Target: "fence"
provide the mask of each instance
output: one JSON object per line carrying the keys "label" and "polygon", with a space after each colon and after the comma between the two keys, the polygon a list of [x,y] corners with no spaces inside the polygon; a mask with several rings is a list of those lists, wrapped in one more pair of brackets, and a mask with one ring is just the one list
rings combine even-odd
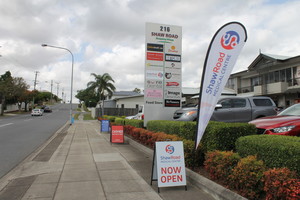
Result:
{"label": "fence", "polygon": [[[104,113],[103,115],[118,116],[129,116],[136,115],[138,112],[138,108],[104,108]],[[101,116],[102,116],[102,112],[102,108],[95,108],[95,114],[94,112],[95,118]]]}

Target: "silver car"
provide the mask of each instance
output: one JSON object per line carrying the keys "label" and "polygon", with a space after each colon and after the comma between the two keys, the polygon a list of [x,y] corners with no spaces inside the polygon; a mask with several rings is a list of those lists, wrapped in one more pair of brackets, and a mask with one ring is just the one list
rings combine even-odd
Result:
{"label": "silver car", "polygon": [[[211,119],[212,121],[235,122],[248,122],[255,119],[262,117],[276,115],[277,113],[275,104],[271,98],[267,97],[223,97],[220,98],[212,115]],[[197,106],[190,108],[183,108],[176,111],[173,116],[173,119],[179,121],[196,121],[197,119],[198,110]]]}
{"label": "silver car", "polygon": [[41,109],[33,109],[31,113],[31,116],[42,116],[43,114],[43,110]]}

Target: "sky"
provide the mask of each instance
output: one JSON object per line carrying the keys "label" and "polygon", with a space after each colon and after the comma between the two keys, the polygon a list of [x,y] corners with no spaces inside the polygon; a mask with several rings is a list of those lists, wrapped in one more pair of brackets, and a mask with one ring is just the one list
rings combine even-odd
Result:
{"label": "sky", "polygon": [[182,86],[197,88],[200,84],[204,61],[209,44],[214,34],[220,27],[229,22],[236,21],[242,23],[247,31],[248,39],[233,69],[233,73],[245,70],[260,53],[288,56],[300,56],[300,28],[299,24],[300,14],[300,0],[210,0],[206,1],[202,0],[0,0],[0,76],[9,70],[13,77],[23,77],[32,90],[34,86],[35,74],[37,73],[36,89],[51,91],[51,81],[53,81],[53,93],[67,101],[70,99],[72,61],[70,52],[66,50],[40,46],[44,44],[68,48],[74,54],[73,102],[77,103],[78,99],[74,98],[78,90],[86,89],[88,81],[94,81],[91,73],[100,74],[109,73],[114,80],[117,91],[131,91],[137,88],[143,90],[144,86],[145,51],[145,22],[182,26]]}

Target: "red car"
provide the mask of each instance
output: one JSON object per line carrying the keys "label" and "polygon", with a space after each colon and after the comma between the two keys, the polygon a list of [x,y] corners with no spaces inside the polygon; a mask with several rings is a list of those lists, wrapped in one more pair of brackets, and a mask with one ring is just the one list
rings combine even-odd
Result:
{"label": "red car", "polygon": [[255,125],[257,129],[257,133],[260,134],[264,134],[283,135],[296,136],[300,136],[300,104],[296,104],[286,109],[277,115],[276,116],[272,116],[260,118],[249,122],[250,123]]}

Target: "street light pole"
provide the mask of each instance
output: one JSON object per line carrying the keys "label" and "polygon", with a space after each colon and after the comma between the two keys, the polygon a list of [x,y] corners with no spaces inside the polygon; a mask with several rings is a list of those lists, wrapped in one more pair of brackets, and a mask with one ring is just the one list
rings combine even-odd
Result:
{"label": "street light pole", "polygon": [[68,51],[71,54],[72,58],[72,63],[71,78],[71,89],[70,104],[70,124],[71,126],[73,122],[72,117],[72,103],[73,87],[73,72],[74,62],[74,58],[73,54],[69,49],[62,47],[54,46],[46,44],[43,44],[40,46],[44,47],[48,47],[60,49]]}

